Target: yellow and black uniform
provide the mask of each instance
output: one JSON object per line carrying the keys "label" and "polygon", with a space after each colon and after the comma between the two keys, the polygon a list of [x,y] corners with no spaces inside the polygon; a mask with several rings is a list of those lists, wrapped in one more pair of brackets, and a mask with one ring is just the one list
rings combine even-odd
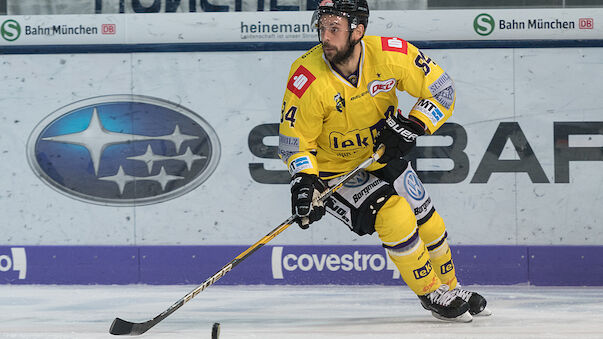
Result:
{"label": "yellow and black uniform", "polygon": [[450,117],[454,108],[454,89],[451,78],[437,65],[414,46],[399,38],[366,36],[361,40],[362,48],[357,87],[353,85],[339,74],[324,57],[321,44],[316,46],[295,61],[292,65],[282,106],[280,130],[280,157],[286,161],[292,175],[300,171],[310,174],[346,172],[354,168],[372,154],[374,138],[378,130],[382,128],[386,114],[392,114],[397,107],[398,101],[395,89],[407,92],[420,100],[409,113],[425,124],[427,133],[432,134]]}
{"label": "yellow and black uniform", "polygon": [[[450,117],[454,108],[455,96],[453,80],[436,63],[411,44],[399,38],[366,36],[361,41],[361,54],[358,71],[354,79],[345,79],[325,58],[321,44],[317,45],[295,61],[291,68],[282,105],[279,135],[279,155],[286,163],[292,176],[299,172],[316,175],[327,180],[352,170],[372,154],[377,133],[385,126],[385,118],[396,111],[398,104],[396,90],[404,91],[419,99],[408,114],[424,123],[426,134],[433,134]],[[327,210],[345,223],[358,234],[377,232],[383,244],[408,286],[419,295],[430,293],[446,282],[452,290],[456,285],[455,272],[447,242],[444,222],[433,207],[431,200],[410,164],[402,164],[395,175],[384,175],[386,164],[373,163],[359,180],[364,183],[337,193],[326,204]],[[354,217],[358,214],[371,217]],[[373,190],[381,190],[371,196]]]}

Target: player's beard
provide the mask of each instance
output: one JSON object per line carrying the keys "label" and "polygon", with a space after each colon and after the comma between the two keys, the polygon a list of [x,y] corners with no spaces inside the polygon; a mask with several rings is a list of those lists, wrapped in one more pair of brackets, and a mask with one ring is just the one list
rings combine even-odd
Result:
{"label": "player's beard", "polygon": [[[360,40],[353,41],[347,40],[345,48],[342,50],[337,50],[336,47],[328,45],[326,46],[334,48],[336,52],[333,56],[329,58],[329,56],[325,53],[326,58],[333,64],[343,64],[349,60],[353,53],[354,47],[358,44]],[[324,42],[323,45],[324,48]]]}

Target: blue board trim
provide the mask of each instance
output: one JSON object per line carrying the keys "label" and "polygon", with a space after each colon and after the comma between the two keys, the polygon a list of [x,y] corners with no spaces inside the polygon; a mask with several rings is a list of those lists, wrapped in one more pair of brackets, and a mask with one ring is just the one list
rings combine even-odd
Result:
{"label": "blue board trim", "polygon": [[[246,246],[212,245],[208,246],[0,246],[0,284],[166,284],[200,284],[248,247]],[[379,246],[320,245],[263,246],[216,283],[234,285],[266,284],[271,285],[305,285],[328,284],[353,285],[404,285],[399,275],[387,261],[385,250]],[[506,285],[515,284],[529,284],[543,286],[603,286],[603,246],[533,246],[460,245],[451,247],[458,278],[462,284]]]}
{"label": "blue board trim", "polygon": [[[0,46],[0,54],[53,54],[110,53],[183,52],[241,52],[264,51],[303,51],[308,50],[317,44],[316,42],[239,42],[235,43],[225,42],[217,42],[213,43],[167,43],[145,44],[84,44],[62,45],[19,45],[12,46],[8,45]],[[423,40],[410,42],[422,49],[473,49],[496,48],[570,48],[603,47],[603,39],[593,39],[591,40],[455,40],[437,41]]]}

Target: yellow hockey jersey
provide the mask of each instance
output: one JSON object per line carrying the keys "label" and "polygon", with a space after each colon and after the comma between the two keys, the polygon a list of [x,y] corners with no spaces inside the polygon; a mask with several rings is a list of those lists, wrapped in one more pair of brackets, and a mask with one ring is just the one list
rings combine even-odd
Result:
{"label": "yellow hockey jersey", "polygon": [[[399,38],[393,37],[365,36],[361,41],[362,52],[359,67],[357,86],[353,85],[339,74],[325,58],[321,44],[314,47],[299,58],[292,64],[282,105],[279,132],[279,155],[286,163],[292,175],[299,172],[318,175],[323,178],[333,177],[353,169],[372,154],[376,134],[385,126],[384,119],[397,110],[398,100],[395,89],[406,92],[419,99],[408,114],[424,122],[427,133],[432,134],[450,117],[454,108],[455,94],[453,81],[436,63],[411,44]],[[382,164],[375,164],[368,170],[380,168]]]}

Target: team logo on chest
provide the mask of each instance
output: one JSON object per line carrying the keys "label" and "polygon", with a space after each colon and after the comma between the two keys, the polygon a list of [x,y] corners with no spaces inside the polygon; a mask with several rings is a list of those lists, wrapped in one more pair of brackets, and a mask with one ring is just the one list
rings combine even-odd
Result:
{"label": "team logo on chest", "polygon": [[345,107],[345,99],[340,95],[342,94],[338,93],[334,96],[334,99],[337,111],[341,113]]}
{"label": "team logo on chest", "polygon": [[375,80],[369,83],[368,86],[368,90],[371,96],[375,97],[374,96],[381,92],[388,92],[392,90],[395,86],[396,82],[397,81],[393,78],[384,81],[376,80]]}

